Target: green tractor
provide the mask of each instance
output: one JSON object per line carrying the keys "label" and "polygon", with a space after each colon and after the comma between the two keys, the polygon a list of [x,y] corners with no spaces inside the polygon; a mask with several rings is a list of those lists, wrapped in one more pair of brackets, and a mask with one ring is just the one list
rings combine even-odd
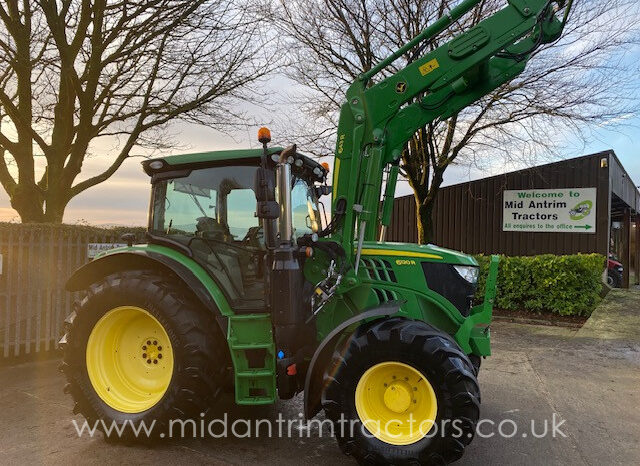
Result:
{"label": "green tractor", "polygon": [[[263,149],[210,152],[157,158],[142,163],[152,185],[147,244],[135,244],[105,252],[73,274],[66,289],[85,295],[67,321],[67,332],[62,340],[67,389],[76,402],[75,411],[90,421],[127,427],[122,436],[135,437],[134,426],[142,421],[155,427],[152,436],[164,436],[172,420],[202,419],[225,391],[234,391],[237,405],[266,405],[304,392],[304,414],[310,419],[324,409],[342,450],[362,463],[440,463],[458,460],[473,437],[480,414],[480,391],[477,379],[481,358],[490,355],[490,327],[498,264],[497,257],[491,259],[483,302],[473,303],[479,266],[471,256],[434,246],[384,242],[386,226],[390,223],[400,154],[415,131],[432,121],[447,118],[521,73],[534,49],[559,38],[570,6],[561,1],[509,0],[506,7],[398,72],[376,82],[372,78],[405,52],[434,37],[481,1],[466,0],[351,85],[341,110],[332,183],[328,185],[328,168],[297,151],[296,147],[269,147],[270,135],[264,127],[258,134]],[[321,197],[331,195],[331,217],[327,220]]]}

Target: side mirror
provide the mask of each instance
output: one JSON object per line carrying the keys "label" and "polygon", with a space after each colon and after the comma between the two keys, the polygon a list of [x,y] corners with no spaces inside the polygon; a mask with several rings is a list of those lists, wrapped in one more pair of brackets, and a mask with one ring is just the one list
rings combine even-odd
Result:
{"label": "side mirror", "polygon": [[257,202],[256,214],[259,219],[278,219],[280,214],[280,207],[278,203],[275,199],[275,185],[273,171],[262,167],[259,167],[256,173],[254,184],[254,190]]}
{"label": "side mirror", "polygon": [[269,219],[274,220],[279,218],[280,210],[279,204],[275,201],[268,201],[264,202],[257,202],[257,217],[263,219]]}

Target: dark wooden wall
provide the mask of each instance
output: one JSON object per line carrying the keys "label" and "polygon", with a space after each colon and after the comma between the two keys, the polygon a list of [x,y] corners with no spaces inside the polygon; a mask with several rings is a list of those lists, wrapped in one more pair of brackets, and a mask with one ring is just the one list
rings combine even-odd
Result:
{"label": "dark wooden wall", "polygon": [[[605,255],[608,249],[609,217],[609,164],[601,168],[601,158],[609,160],[610,152],[604,152],[456,185],[440,189],[434,211],[435,233],[434,243],[441,246],[470,253],[499,253],[509,255],[533,255],[546,253],[563,254],[598,252]],[[582,188],[597,187],[597,210],[596,233],[502,232],[502,191],[513,189],[539,189]],[[416,209],[413,196],[396,198],[392,220],[387,235],[387,241],[417,242],[417,235],[415,213]]]}

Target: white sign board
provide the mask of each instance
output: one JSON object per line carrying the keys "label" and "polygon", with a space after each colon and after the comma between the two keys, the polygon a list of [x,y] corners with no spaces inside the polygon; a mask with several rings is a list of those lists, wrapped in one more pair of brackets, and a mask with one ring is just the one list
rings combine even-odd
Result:
{"label": "white sign board", "polygon": [[596,233],[596,188],[569,188],[562,189],[504,190],[503,195],[503,231],[548,232],[583,233]]}
{"label": "white sign board", "polygon": [[87,255],[88,259],[92,259],[101,252],[105,251],[119,247],[127,246],[127,244],[121,243],[89,243],[87,247]]}

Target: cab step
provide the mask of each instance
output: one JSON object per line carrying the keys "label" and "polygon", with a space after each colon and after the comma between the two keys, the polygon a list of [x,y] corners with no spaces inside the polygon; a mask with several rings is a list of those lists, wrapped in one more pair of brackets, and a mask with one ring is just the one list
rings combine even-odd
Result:
{"label": "cab step", "polygon": [[275,346],[272,331],[271,319],[269,314],[242,314],[229,317],[227,337],[232,359],[235,369],[235,400],[238,405],[245,405],[272,404],[277,400],[275,357]]}

